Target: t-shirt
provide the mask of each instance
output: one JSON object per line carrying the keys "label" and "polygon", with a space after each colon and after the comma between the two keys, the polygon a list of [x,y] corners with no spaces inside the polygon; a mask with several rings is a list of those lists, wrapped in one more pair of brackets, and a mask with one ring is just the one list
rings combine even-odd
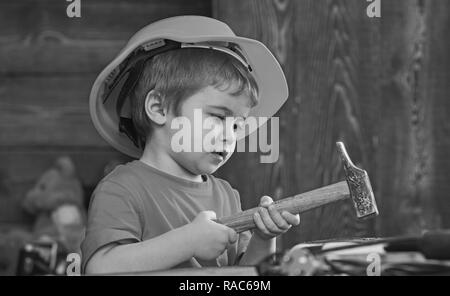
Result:
{"label": "t-shirt", "polygon": [[[126,244],[139,242],[150,239],[191,222],[201,211],[210,210],[216,212],[218,218],[234,214],[241,211],[241,205],[238,191],[232,188],[228,182],[210,175],[205,176],[204,182],[196,182],[180,178],[161,171],[139,160],[135,160],[126,164],[118,166],[98,184],[92,195],[88,213],[86,236],[81,246],[83,272],[87,262],[97,250],[110,243]],[[174,267],[184,267],[223,266],[235,264],[238,258],[245,250],[250,236],[250,232],[243,232],[236,243],[229,246],[227,250],[215,260],[206,261],[193,258]]]}

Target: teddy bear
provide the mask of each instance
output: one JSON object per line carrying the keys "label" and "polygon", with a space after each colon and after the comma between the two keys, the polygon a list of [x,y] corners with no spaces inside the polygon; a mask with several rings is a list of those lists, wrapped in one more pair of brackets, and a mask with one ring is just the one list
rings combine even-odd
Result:
{"label": "teddy bear", "polygon": [[80,245],[84,237],[86,214],[86,210],[84,206],[84,199],[83,188],[80,181],[77,177],[75,167],[73,163],[69,157],[64,156],[57,159],[55,164],[41,176],[33,187],[29,190],[24,199],[23,204],[24,209],[35,217],[33,229],[33,234],[35,239],[53,239],[58,241],[63,244],[68,252],[80,252]]}

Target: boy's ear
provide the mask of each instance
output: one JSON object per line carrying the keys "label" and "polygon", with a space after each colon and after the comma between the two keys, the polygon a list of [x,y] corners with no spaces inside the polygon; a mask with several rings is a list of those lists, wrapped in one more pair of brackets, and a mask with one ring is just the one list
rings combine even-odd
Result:
{"label": "boy's ear", "polygon": [[166,123],[167,117],[166,118],[167,113],[163,105],[163,99],[160,93],[154,90],[151,90],[147,95],[145,101],[145,110],[147,115],[154,123],[159,125],[163,125]]}

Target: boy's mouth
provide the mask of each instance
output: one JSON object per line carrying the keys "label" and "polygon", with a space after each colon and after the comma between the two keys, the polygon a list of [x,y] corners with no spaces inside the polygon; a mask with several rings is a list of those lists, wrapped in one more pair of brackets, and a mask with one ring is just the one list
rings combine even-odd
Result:
{"label": "boy's mouth", "polygon": [[227,151],[213,151],[215,152],[211,152],[211,153],[219,156],[223,158],[224,159],[225,159],[228,153]]}

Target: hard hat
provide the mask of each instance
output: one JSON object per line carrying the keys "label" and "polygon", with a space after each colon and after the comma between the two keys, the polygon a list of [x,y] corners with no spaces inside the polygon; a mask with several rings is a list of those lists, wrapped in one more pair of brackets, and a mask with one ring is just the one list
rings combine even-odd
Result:
{"label": "hard hat", "polygon": [[[136,158],[141,156],[143,148],[137,140],[136,133],[126,106],[129,106],[128,95],[139,77],[139,67],[143,67],[144,62],[157,54],[170,50],[190,47],[209,48],[222,51],[233,56],[241,62],[253,76],[258,84],[259,92],[258,105],[251,109],[249,116],[270,118],[275,114],[288,98],[288,88],[285,76],[277,60],[263,43],[256,40],[236,36],[230,28],[224,23],[215,19],[201,16],[178,16],[161,20],[146,26],[133,35],[126,45],[98,76],[93,85],[90,95],[90,114],[95,127],[102,137],[111,145],[123,153]],[[258,120],[258,127],[263,124],[266,120]],[[249,130],[243,137],[255,131]]]}

